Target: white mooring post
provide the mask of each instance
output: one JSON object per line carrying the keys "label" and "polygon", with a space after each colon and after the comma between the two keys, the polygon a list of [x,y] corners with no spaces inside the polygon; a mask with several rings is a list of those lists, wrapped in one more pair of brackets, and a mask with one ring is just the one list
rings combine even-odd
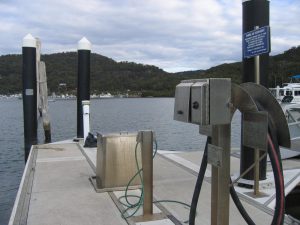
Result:
{"label": "white mooring post", "polygon": [[86,100],[84,101],[82,101],[83,111],[83,122],[84,138],[84,143],[86,139],[86,136],[87,138],[89,131],[90,133],[90,101]]}

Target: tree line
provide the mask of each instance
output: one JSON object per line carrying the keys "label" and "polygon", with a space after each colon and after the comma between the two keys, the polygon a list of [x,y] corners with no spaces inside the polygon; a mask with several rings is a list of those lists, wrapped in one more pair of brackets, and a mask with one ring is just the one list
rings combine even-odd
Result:
{"label": "tree line", "polygon": [[[233,82],[240,83],[242,80],[242,63],[238,62],[219,65],[206,70],[202,70],[173,73],[169,73],[155,66],[141,64],[130,62],[117,62],[109,58],[92,52],[91,57],[91,93],[98,94],[104,92],[109,92],[113,94],[128,93],[138,94],[145,97],[150,96],[159,97],[174,96],[175,87],[181,80],[186,79],[221,77],[227,77],[231,78]],[[48,86],[51,92],[62,93],[66,92],[76,94],[77,80],[77,52],[64,52],[62,53],[48,54],[42,55],[41,60],[45,61],[48,81]],[[281,54],[270,57],[269,66],[269,86],[272,87],[288,81],[290,75],[300,74],[300,46],[289,49]],[[0,94],[12,94],[21,92],[22,84],[22,80],[21,76],[22,70],[22,55],[6,55],[0,56]],[[63,87],[59,84],[65,84]]]}

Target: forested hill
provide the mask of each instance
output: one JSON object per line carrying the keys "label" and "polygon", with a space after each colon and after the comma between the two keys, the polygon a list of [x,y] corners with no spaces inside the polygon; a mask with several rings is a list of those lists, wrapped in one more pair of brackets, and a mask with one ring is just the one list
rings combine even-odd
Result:
{"label": "forested hill", "polygon": [[[207,70],[189,71],[177,73],[168,73],[157,67],[129,62],[117,62],[109,58],[93,53],[91,56],[91,93],[109,92],[113,94],[122,93],[126,93],[129,89],[131,94],[140,94],[143,96],[173,96],[175,87],[182,79],[188,79],[210,77],[231,77],[234,82],[241,83],[242,64],[240,62],[220,65]],[[51,92],[63,92],[76,93],[77,65],[77,52],[68,52],[66,53],[59,53],[46,55],[42,55],[42,60],[46,62],[46,66],[48,81],[48,86]],[[288,76],[296,74],[300,74],[300,46],[286,51],[279,55],[270,57],[270,87],[283,82],[288,81]],[[5,55],[0,57],[0,94],[12,94],[21,92],[21,75],[22,55]],[[62,89],[59,84],[67,84]]]}
{"label": "forested hill", "polygon": [[[113,94],[122,93],[127,93],[128,89],[131,95],[139,94],[155,96],[173,96],[174,86],[187,76],[178,76],[168,73],[157,67],[129,62],[117,62],[111,59],[98,54],[93,53],[91,56],[91,94],[96,93],[109,92]],[[61,92],[76,93],[77,81],[77,52],[68,52],[66,53],[59,53],[46,55],[42,55],[42,59],[46,64],[46,68],[49,91],[58,93]],[[21,81],[22,63],[22,55],[6,55],[4,56],[0,56],[0,94],[20,93],[22,85]],[[66,89],[59,85],[63,83],[66,84]]]}

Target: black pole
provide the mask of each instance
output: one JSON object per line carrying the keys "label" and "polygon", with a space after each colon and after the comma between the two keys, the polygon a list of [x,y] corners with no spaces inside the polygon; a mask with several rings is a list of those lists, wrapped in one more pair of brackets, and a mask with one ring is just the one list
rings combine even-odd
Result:
{"label": "black pole", "polygon": [[37,99],[36,66],[36,39],[29,34],[23,38],[23,42],[22,53],[23,57],[22,76],[23,89],[22,93],[23,101],[24,128],[25,157],[25,162],[26,162],[30,152],[31,146],[37,144]]}
{"label": "black pole", "polygon": [[[243,33],[253,30],[255,26],[263,27],[264,26],[269,26],[269,0],[243,0]],[[241,146],[241,148],[240,175],[251,166],[254,162],[254,149],[245,146]],[[243,58],[243,82],[255,82],[254,59],[253,57],[251,58]],[[268,88],[268,75],[269,57],[269,53],[264,54],[260,55],[260,84]],[[259,174],[260,180],[266,179],[267,158],[265,157],[260,163],[260,176]],[[242,178],[249,180],[254,180],[254,169],[252,169]],[[264,152],[260,152],[260,156],[262,156]]]}
{"label": "black pole", "polygon": [[78,70],[77,91],[77,138],[83,138],[84,134],[83,127],[83,116],[82,101],[85,100],[90,100],[90,61],[91,45],[89,41],[85,38],[83,38],[79,41],[78,46]]}

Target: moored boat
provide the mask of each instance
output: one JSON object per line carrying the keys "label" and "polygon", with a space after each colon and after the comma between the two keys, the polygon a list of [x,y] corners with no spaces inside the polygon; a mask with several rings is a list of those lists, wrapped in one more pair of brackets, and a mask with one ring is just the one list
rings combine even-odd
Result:
{"label": "moored boat", "polygon": [[282,87],[278,86],[275,88],[270,88],[271,93],[275,96],[278,101],[285,103],[300,103],[300,75],[295,75],[290,77],[291,78],[289,83],[284,83],[283,82]]}

